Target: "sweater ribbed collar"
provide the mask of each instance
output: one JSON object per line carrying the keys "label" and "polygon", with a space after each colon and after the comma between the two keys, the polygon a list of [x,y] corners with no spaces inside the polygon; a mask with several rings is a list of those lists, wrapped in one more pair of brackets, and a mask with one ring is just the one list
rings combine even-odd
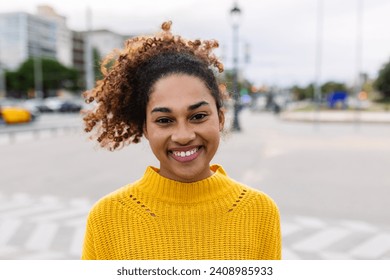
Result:
{"label": "sweater ribbed collar", "polygon": [[215,199],[225,194],[229,191],[231,191],[232,181],[228,177],[221,165],[211,165],[209,169],[215,173],[204,180],[188,183],[180,182],[163,177],[158,173],[159,169],[155,167],[149,166],[146,170],[143,177],[138,182],[141,191],[157,199],[168,202],[177,203],[197,203]]}

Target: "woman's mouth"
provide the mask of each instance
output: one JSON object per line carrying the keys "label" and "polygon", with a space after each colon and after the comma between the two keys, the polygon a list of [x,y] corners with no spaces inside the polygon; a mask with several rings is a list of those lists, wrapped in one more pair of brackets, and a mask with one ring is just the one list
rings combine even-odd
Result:
{"label": "woman's mouth", "polygon": [[198,157],[200,151],[202,147],[203,146],[199,146],[199,147],[192,148],[187,150],[182,150],[184,149],[178,150],[170,151],[170,155],[176,160],[180,162],[186,162],[191,161]]}

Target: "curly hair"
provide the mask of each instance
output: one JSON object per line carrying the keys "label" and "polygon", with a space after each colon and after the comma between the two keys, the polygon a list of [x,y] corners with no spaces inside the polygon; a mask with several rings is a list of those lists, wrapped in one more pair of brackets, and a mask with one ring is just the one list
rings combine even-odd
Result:
{"label": "curly hair", "polygon": [[216,68],[219,72],[223,72],[223,65],[211,51],[219,46],[217,40],[189,40],[177,35],[173,35],[170,30],[172,21],[162,23],[160,32],[153,36],[141,36],[128,39],[123,50],[115,50],[105,57],[101,64],[101,71],[104,79],[98,81],[93,89],[83,92],[86,103],[96,102],[96,106],[90,110],[86,111],[83,118],[86,132],[94,132],[91,138],[97,140],[102,148],[106,148],[111,151],[115,150],[131,143],[138,143],[143,135],[143,129],[146,119],[146,107],[154,85],[159,79],[171,74],[187,74],[200,78],[210,90],[211,94],[215,98],[218,110],[222,108],[223,95],[218,86],[215,74],[211,68]]}

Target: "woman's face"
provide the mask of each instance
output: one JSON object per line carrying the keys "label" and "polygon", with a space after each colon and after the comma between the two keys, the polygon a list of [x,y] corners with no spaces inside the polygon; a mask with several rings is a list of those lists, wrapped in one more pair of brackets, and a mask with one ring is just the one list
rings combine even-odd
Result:
{"label": "woman's face", "polygon": [[224,124],[224,116],[222,111],[218,112],[215,100],[210,91],[202,80],[193,76],[182,74],[172,74],[157,81],[154,86],[146,109],[146,122],[144,130],[145,136],[149,141],[152,150],[160,163],[160,175],[173,180],[184,182],[192,182],[204,179],[212,175],[209,165],[219,146],[220,134]]}

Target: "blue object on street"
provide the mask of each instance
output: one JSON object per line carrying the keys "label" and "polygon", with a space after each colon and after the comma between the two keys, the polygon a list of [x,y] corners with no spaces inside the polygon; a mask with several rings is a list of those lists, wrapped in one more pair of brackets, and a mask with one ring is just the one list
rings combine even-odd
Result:
{"label": "blue object on street", "polygon": [[343,103],[342,104],[342,108],[345,109],[347,108],[347,93],[343,91],[336,91],[328,95],[328,106],[331,108],[335,108],[336,104],[339,102]]}

